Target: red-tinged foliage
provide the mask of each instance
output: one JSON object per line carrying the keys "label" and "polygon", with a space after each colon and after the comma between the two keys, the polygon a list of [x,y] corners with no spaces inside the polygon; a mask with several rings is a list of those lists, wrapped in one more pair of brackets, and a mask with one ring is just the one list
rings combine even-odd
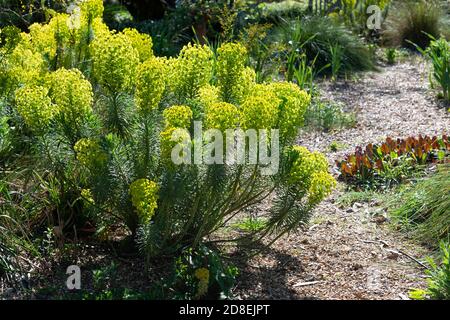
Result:
{"label": "red-tinged foliage", "polygon": [[409,137],[405,139],[387,137],[385,141],[378,145],[370,143],[363,148],[359,146],[355,148],[355,152],[346,156],[344,160],[340,161],[335,161],[341,173],[341,177],[347,180],[365,180],[374,178],[376,176],[382,176],[384,172],[393,167],[398,166],[405,162],[412,165],[421,165],[438,162],[449,161],[448,155],[450,154],[450,138],[445,134],[440,138],[427,136]]}

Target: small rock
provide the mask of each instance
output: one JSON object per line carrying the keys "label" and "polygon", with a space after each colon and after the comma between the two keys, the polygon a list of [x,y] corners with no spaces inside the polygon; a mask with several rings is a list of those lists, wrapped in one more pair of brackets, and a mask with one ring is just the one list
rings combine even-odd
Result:
{"label": "small rock", "polygon": [[350,266],[350,270],[351,270],[355,271],[363,268],[363,266],[359,263],[354,263]]}
{"label": "small rock", "polygon": [[354,207],[359,208],[363,207],[363,204],[359,203],[360,202],[355,202],[353,205]]}
{"label": "small rock", "polygon": [[388,259],[393,260],[397,260],[399,256],[399,253],[395,251],[391,250],[389,250],[389,252],[387,256]]}

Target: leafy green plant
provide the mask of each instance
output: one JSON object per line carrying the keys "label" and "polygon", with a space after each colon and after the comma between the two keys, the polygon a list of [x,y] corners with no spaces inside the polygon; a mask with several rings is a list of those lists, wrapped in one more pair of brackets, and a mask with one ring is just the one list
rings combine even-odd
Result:
{"label": "leafy green plant", "polygon": [[315,98],[307,110],[305,114],[305,125],[308,127],[315,128],[321,130],[328,131],[347,127],[351,127],[355,125],[356,121],[354,113],[348,113],[344,112],[339,104],[325,101],[321,101],[319,98]]}
{"label": "leafy green plant", "polygon": [[430,44],[430,38],[426,35],[429,34],[437,38],[444,32],[448,32],[448,19],[446,16],[442,1],[437,1],[433,0],[429,1],[421,0],[409,0],[405,1],[395,1],[383,25],[383,36],[384,42],[391,46],[402,46],[411,49],[415,49],[411,42],[424,49]]}
{"label": "leafy green plant", "polygon": [[438,165],[438,171],[429,177],[423,179],[395,195],[391,201],[389,210],[391,214],[397,222],[400,228],[411,233],[417,238],[422,241],[435,245],[441,240],[447,240],[450,235],[450,187],[448,182],[450,178],[450,168],[448,164]]}
{"label": "leafy green plant", "polygon": [[340,177],[348,182],[359,184],[372,183],[378,180],[381,182],[397,181],[402,179],[416,167],[425,164],[444,160],[450,150],[450,139],[445,134],[441,138],[418,135],[420,137],[409,137],[405,139],[394,139],[387,137],[385,142],[379,145],[373,144],[368,144],[364,149],[358,146],[355,150],[355,153],[347,155],[345,159],[341,161],[335,161],[341,173]]}
{"label": "leafy green plant", "polygon": [[426,270],[426,274],[430,277],[427,279],[428,285],[426,290],[417,289],[410,292],[409,294],[412,299],[421,300],[429,299],[436,300],[450,300],[450,244],[441,241],[440,248],[440,263],[435,262],[432,258],[428,258],[428,262],[430,266],[430,269]]}
{"label": "leafy green plant", "polygon": [[445,101],[450,102],[450,43],[443,38],[437,39],[439,40],[433,39],[431,42],[429,47],[424,51],[422,49],[422,53],[427,56],[431,60],[433,67],[432,73],[433,77],[430,81],[433,86],[433,78],[440,85],[442,92],[442,96]]}
{"label": "leafy green plant", "polygon": [[182,251],[181,255],[175,260],[174,277],[167,285],[175,292],[174,299],[227,299],[232,297],[232,291],[238,271],[237,267],[225,265],[219,254],[214,250],[202,245],[197,249],[188,248]]}
{"label": "leafy green plant", "polygon": [[251,233],[256,232],[264,228],[265,226],[266,221],[264,218],[260,218],[252,216],[250,216],[234,224],[233,223],[233,227],[245,232],[249,232]]}
{"label": "leafy green plant", "polygon": [[396,63],[395,62],[397,57],[397,50],[394,48],[387,48],[385,49],[385,53],[386,59],[388,64],[392,65]]}
{"label": "leafy green plant", "polygon": [[330,47],[331,59],[331,70],[332,80],[336,80],[339,74],[341,68],[342,58],[342,49],[338,44]]}

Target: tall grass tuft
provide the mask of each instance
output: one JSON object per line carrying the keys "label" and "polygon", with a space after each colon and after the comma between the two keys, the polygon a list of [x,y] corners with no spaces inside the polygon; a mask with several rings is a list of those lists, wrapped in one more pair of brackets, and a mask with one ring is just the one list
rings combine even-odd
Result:
{"label": "tall grass tuft", "polygon": [[449,29],[448,18],[443,7],[442,2],[433,0],[429,1],[421,0],[410,0],[406,1],[398,1],[394,3],[383,25],[383,41],[390,46],[400,46],[415,50],[415,47],[411,42],[417,44],[420,48],[424,49],[429,45],[430,41],[429,34],[437,38],[442,34],[448,37]]}
{"label": "tall grass tuft", "polygon": [[354,34],[343,25],[335,23],[329,17],[314,16],[291,20],[288,20],[276,27],[273,33],[274,41],[280,41],[289,47],[293,44],[298,44],[298,48],[294,48],[301,54],[304,54],[310,63],[314,61],[315,70],[323,70],[319,73],[332,73],[331,67],[333,60],[333,48],[340,47],[340,65],[339,72],[346,73],[360,71],[374,70],[374,56],[362,39]]}
{"label": "tall grass tuft", "polygon": [[400,204],[392,209],[391,213],[395,220],[398,221],[401,228],[407,231],[411,231],[413,235],[422,241],[435,245],[441,240],[448,240],[450,235],[450,164],[440,165],[438,172],[430,177],[420,181],[399,194],[398,198],[396,197],[394,201]]}

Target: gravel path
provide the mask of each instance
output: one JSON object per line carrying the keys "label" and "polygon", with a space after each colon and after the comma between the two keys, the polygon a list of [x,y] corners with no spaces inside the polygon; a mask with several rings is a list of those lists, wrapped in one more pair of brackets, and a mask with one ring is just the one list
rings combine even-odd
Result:
{"label": "gravel path", "polygon": [[[379,203],[361,204],[357,203],[351,208],[340,208],[335,201],[343,192],[338,190],[317,208],[308,227],[298,233],[282,238],[265,253],[240,265],[242,271],[237,290],[238,297],[245,299],[407,299],[409,289],[424,287],[425,282],[421,266],[402,253],[421,259],[429,254],[428,250],[392,229],[382,214],[375,218],[373,214],[378,208]],[[343,103],[348,111],[357,111],[357,127],[332,133],[310,132],[302,134],[299,139],[299,144],[325,153],[332,164],[346,153],[354,150],[355,146],[382,140],[387,136],[402,137],[421,134],[436,135],[450,132],[450,118],[442,104],[434,98],[435,93],[429,90],[427,66],[422,60],[381,67],[381,72],[366,73],[361,79],[352,82],[324,83],[320,85],[323,97]],[[345,148],[337,152],[328,151],[331,141],[344,142]]]}

